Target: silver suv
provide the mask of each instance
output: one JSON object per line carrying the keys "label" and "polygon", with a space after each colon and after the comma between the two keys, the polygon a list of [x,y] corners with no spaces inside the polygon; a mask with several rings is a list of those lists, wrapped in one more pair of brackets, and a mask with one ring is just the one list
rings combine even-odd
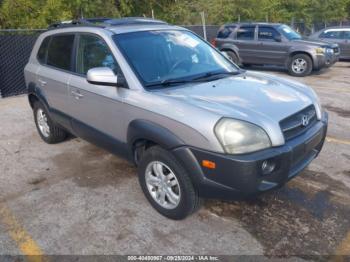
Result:
{"label": "silver suv", "polygon": [[35,121],[39,134],[44,141],[51,144],[63,141],[69,133],[82,138],[128,159],[137,165],[140,184],[145,195],[153,207],[165,216],[174,219],[183,219],[198,208],[202,198],[242,199],[279,187],[302,171],[320,152],[326,135],[327,127],[327,114],[322,111],[319,100],[312,89],[299,83],[261,73],[243,71],[208,43],[187,29],[148,19],[127,18],[98,21],[93,20],[62,24],[40,35],[33,49],[29,62],[25,68],[25,78],[29,93],[29,102],[34,112]]}

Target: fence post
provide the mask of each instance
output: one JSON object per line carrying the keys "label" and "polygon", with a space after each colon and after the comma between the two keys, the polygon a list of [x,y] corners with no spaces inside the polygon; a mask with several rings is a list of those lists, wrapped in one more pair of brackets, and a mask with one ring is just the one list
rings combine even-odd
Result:
{"label": "fence post", "polygon": [[200,12],[202,22],[203,30],[203,36],[205,40],[207,40],[206,25],[205,16],[205,12],[203,11],[204,12]]}

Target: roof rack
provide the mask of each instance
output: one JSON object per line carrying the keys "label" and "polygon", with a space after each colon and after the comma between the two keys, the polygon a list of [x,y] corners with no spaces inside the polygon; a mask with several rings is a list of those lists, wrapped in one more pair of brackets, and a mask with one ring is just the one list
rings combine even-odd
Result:
{"label": "roof rack", "polygon": [[113,26],[129,25],[142,24],[167,24],[167,23],[163,21],[150,18],[138,17],[126,17],[122,18],[94,18],[80,19],[68,21],[63,21],[55,23],[49,25],[48,29],[55,29],[60,28],[80,26],[84,26],[101,27],[103,28]]}

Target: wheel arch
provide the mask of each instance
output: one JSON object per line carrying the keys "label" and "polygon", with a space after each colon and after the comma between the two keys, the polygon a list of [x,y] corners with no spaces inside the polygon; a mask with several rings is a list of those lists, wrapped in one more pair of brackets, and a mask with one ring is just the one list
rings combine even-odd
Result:
{"label": "wheel arch", "polygon": [[146,149],[154,145],[158,145],[162,147],[167,150],[171,150],[178,147],[185,145],[183,141],[170,130],[158,124],[148,120],[141,119],[138,119],[131,121],[128,127],[127,134],[127,141],[128,147],[130,152],[134,158],[135,162],[137,162],[137,156],[135,156],[135,153],[138,148]]}
{"label": "wheel arch", "polygon": [[236,55],[239,60],[239,63],[242,63],[242,60],[239,54],[239,50],[237,46],[233,45],[223,44],[220,48],[219,50],[222,51],[228,51],[232,52]]}
{"label": "wheel arch", "polygon": [[49,112],[49,106],[47,101],[41,89],[36,86],[35,83],[29,83],[28,88],[28,100],[31,107],[32,108],[34,108],[34,103],[37,101],[41,102],[44,106],[47,111]]}
{"label": "wheel arch", "polygon": [[314,68],[315,64],[314,58],[313,58],[312,54],[308,53],[310,52],[299,50],[295,50],[291,52],[290,52],[287,62],[286,66],[288,67],[288,66],[291,61],[293,57],[294,56],[300,54],[302,54],[308,56],[311,60],[312,64],[312,68]]}

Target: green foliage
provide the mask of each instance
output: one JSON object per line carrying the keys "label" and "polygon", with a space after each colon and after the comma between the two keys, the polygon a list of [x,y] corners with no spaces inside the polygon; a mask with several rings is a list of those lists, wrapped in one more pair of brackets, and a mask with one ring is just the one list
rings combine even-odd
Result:
{"label": "green foliage", "polygon": [[0,28],[45,28],[49,24],[57,21],[66,20],[82,17],[109,17],[132,16],[144,16],[151,17],[153,12],[156,18],[165,20],[171,23],[180,24],[199,24],[201,20],[199,12],[205,11],[207,24],[222,24],[231,21],[266,21],[291,23],[292,19],[297,22],[302,21],[308,24],[315,22],[320,22],[324,23],[349,19],[350,15],[350,0],[191,0],[73,0],[0,0]]}

